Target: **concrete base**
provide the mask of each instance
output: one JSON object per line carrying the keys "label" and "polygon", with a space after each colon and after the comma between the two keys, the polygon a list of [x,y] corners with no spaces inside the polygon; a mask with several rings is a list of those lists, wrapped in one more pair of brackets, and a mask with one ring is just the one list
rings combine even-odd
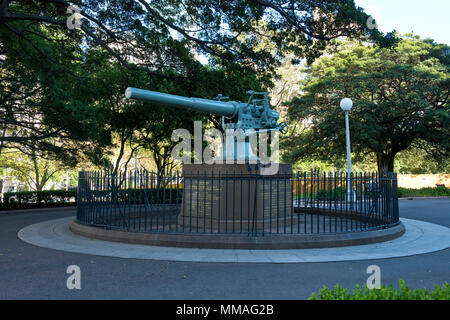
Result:
{"label": "concrete base", "polygon": [[218,164],[184,164],[183,169],[183,177],[185,177],[182,209],[178,217],[178,224],[181,230],[199,230],[217,232],[224,232],[248,230],[262,230],[269,222],[277,225],[281,228],[287,227],[296,222],[295,217],[292,213],[292,168],[291,164],[270,164],[277,167],[276,171],[269,175],[265,174],[266,167],[261,163],[222,163]]}
{"label": "concrete base", "polygon": [[245,235],[205,234],[200,235],[196,234],[156,233],[144,233],[109,230],[80,224],[75,221],[70,225],[70,230],[76,234],[90,238],[118,242],[156,246],[173,247],[198,248],[231,249],[251,249],[255,250],[268,249],[300,249],[337,247],[368,244],[387,241],[397,238],[404,234],[405,229],[402,223],[387,229],[359,232],[340,233],[315,235],[289,234],[270,235],[262,237],[257,237]]}

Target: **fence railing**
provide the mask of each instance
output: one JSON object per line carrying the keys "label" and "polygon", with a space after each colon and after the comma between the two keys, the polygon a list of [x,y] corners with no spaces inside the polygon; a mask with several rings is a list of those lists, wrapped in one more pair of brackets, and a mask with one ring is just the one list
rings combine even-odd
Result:
{"label": "fence railing", "polygon": [[314,234],[352,232],[385,228],[397,224],[399,219],[397,188],[397,178],[395,173],[356,173],[349,176],[345,173],[298,172],[287,177],[282,176],[242,175],[238,172],[198,173],[185,176],[177,172],[173,174],[161,174],[144,170],[122,172],[114,175],[109,170],[104,171],[79,172],[77,219],[78,223],[111,229],[138,232],[190,233],[203,234],[236,234],[254,236],[262,236],[276,234]]}

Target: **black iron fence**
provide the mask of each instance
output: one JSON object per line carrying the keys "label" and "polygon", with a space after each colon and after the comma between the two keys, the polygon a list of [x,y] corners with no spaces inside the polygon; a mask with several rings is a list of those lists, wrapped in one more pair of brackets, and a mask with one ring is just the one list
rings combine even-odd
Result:
{"label": "black iron fence", "polygon": [[144,170],[122,172],[113,176],[110,170],[79,173],[77,219],[79,223],[110,229],[137,232],[148,232],[214,234],[236,234],[254,236],[261,236],[275,234],[315,234],[353,232],[386,228],[397,224],[399,220],[397,185],[397,177],[395,173],[361,173],[349,175],[342,173],[300,172],[287,176],[244,175],[238,172],[198,173],[184,176],[180,173],[168,174],[161,174]]}

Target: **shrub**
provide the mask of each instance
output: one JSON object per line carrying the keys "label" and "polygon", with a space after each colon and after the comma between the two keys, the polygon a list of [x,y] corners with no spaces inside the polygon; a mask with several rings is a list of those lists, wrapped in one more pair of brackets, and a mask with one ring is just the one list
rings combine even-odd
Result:
{"label": "shrub", "polygon": [[72,202],[76,201],[77,194],[77,190],[68,190],[70,191],[62,190],[47,190],[43,191],[32,191],[12,192],[4,193],[3,199],[3,203],[6,204],[19,203],[17,204],[28,203],[61,203]]}
{"label": "shrub", "polygon": [[317,195],[316,200],[323,201],[330,201],[328,200],[337,201],[344,201],[346,197],[346,188],[344,187],[337,187],[337,188],[330,190],[325,190],[323,189],[317,192]]}
{"label": "shrub", "polygon": [[63,190],[47,190],[43,191],[33,191],[11,192],[4,193],[2,202],[0,208],[5,210],[12,209],[44,208],[45,207],[56,207],[72,205],[76,204],[77,196],[77,190],[71,190],[67,191]]}
{"label": "shrub", "polygon": [[310,296],[309,300],[450,300],[450,285],[446,282],[441,286],[436,284],[431,292],[426,289],[415,289],[415,290],[408,288],[405,280],[400,280],[399,285],[400,289],[394,289],[392,284],[389,287],[383,286],[379,289],[368,289],[366,285],[362,288],[358,285],[357,285],[355,290],[351,294],[349,291],[338,284],[331,290],[325,286],[320,290],[318,296],[315,292]]}
{"label": "shrub", "polygon": [[[104,200],[113,202],[117,201],[120,203],[141,204],[145,204],[147,200],[149,203],[156,204],[169,204],[180,203],[182,199],[183,195],[183,188],[174,189],[176,188],[149,188],[147,189],[122,189],[116,190],[112,193],[107,191],[95,193],[97,197],[103,197]],[[114,199],[114,194],[118,198]],[[98,202],[103,202],[100,198]]]}
{"label": "shrub", "polygon": [[[0,206],[0,209],[22,209],[33,208],[54,207],[71,205],[75,205],[77,200],[77,190],[47,190],[43,191],[32,191],[12,192],[4,193],[3,202]],[[183,192],[183,188],[164,188],[135,189],[124,189],[114,190],[114,194],[118,197],[114,199],[111,192],[107,191],[94,191],[91,193],[99,204],[107,202],[112,202],[117,201],[123,204],[145,204],[147,200],[151,204],[172,204],[181,203]]]}

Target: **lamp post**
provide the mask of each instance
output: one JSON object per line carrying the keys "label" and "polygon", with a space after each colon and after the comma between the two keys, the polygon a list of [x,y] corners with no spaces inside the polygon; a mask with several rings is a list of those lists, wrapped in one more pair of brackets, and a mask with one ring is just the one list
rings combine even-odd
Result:
{"label": "lamp post", "polygon": [[68,170],[65,170],[65,188],[67,192],[69,188],[69,177]]}
{"label": "lamp post", "polygon": [[348,182],[347,197],[349,202],[353,202],[354,198],[353,190],[352,185],[352,177],[351,154],[350,140],[349,119],[349,112],[351,111],[353,104],[352,100],[348,98],[343,98],[340,103],[340,106],[345,113],[346,131],[346,136],[347,158],[347,164],[348,178]]}

